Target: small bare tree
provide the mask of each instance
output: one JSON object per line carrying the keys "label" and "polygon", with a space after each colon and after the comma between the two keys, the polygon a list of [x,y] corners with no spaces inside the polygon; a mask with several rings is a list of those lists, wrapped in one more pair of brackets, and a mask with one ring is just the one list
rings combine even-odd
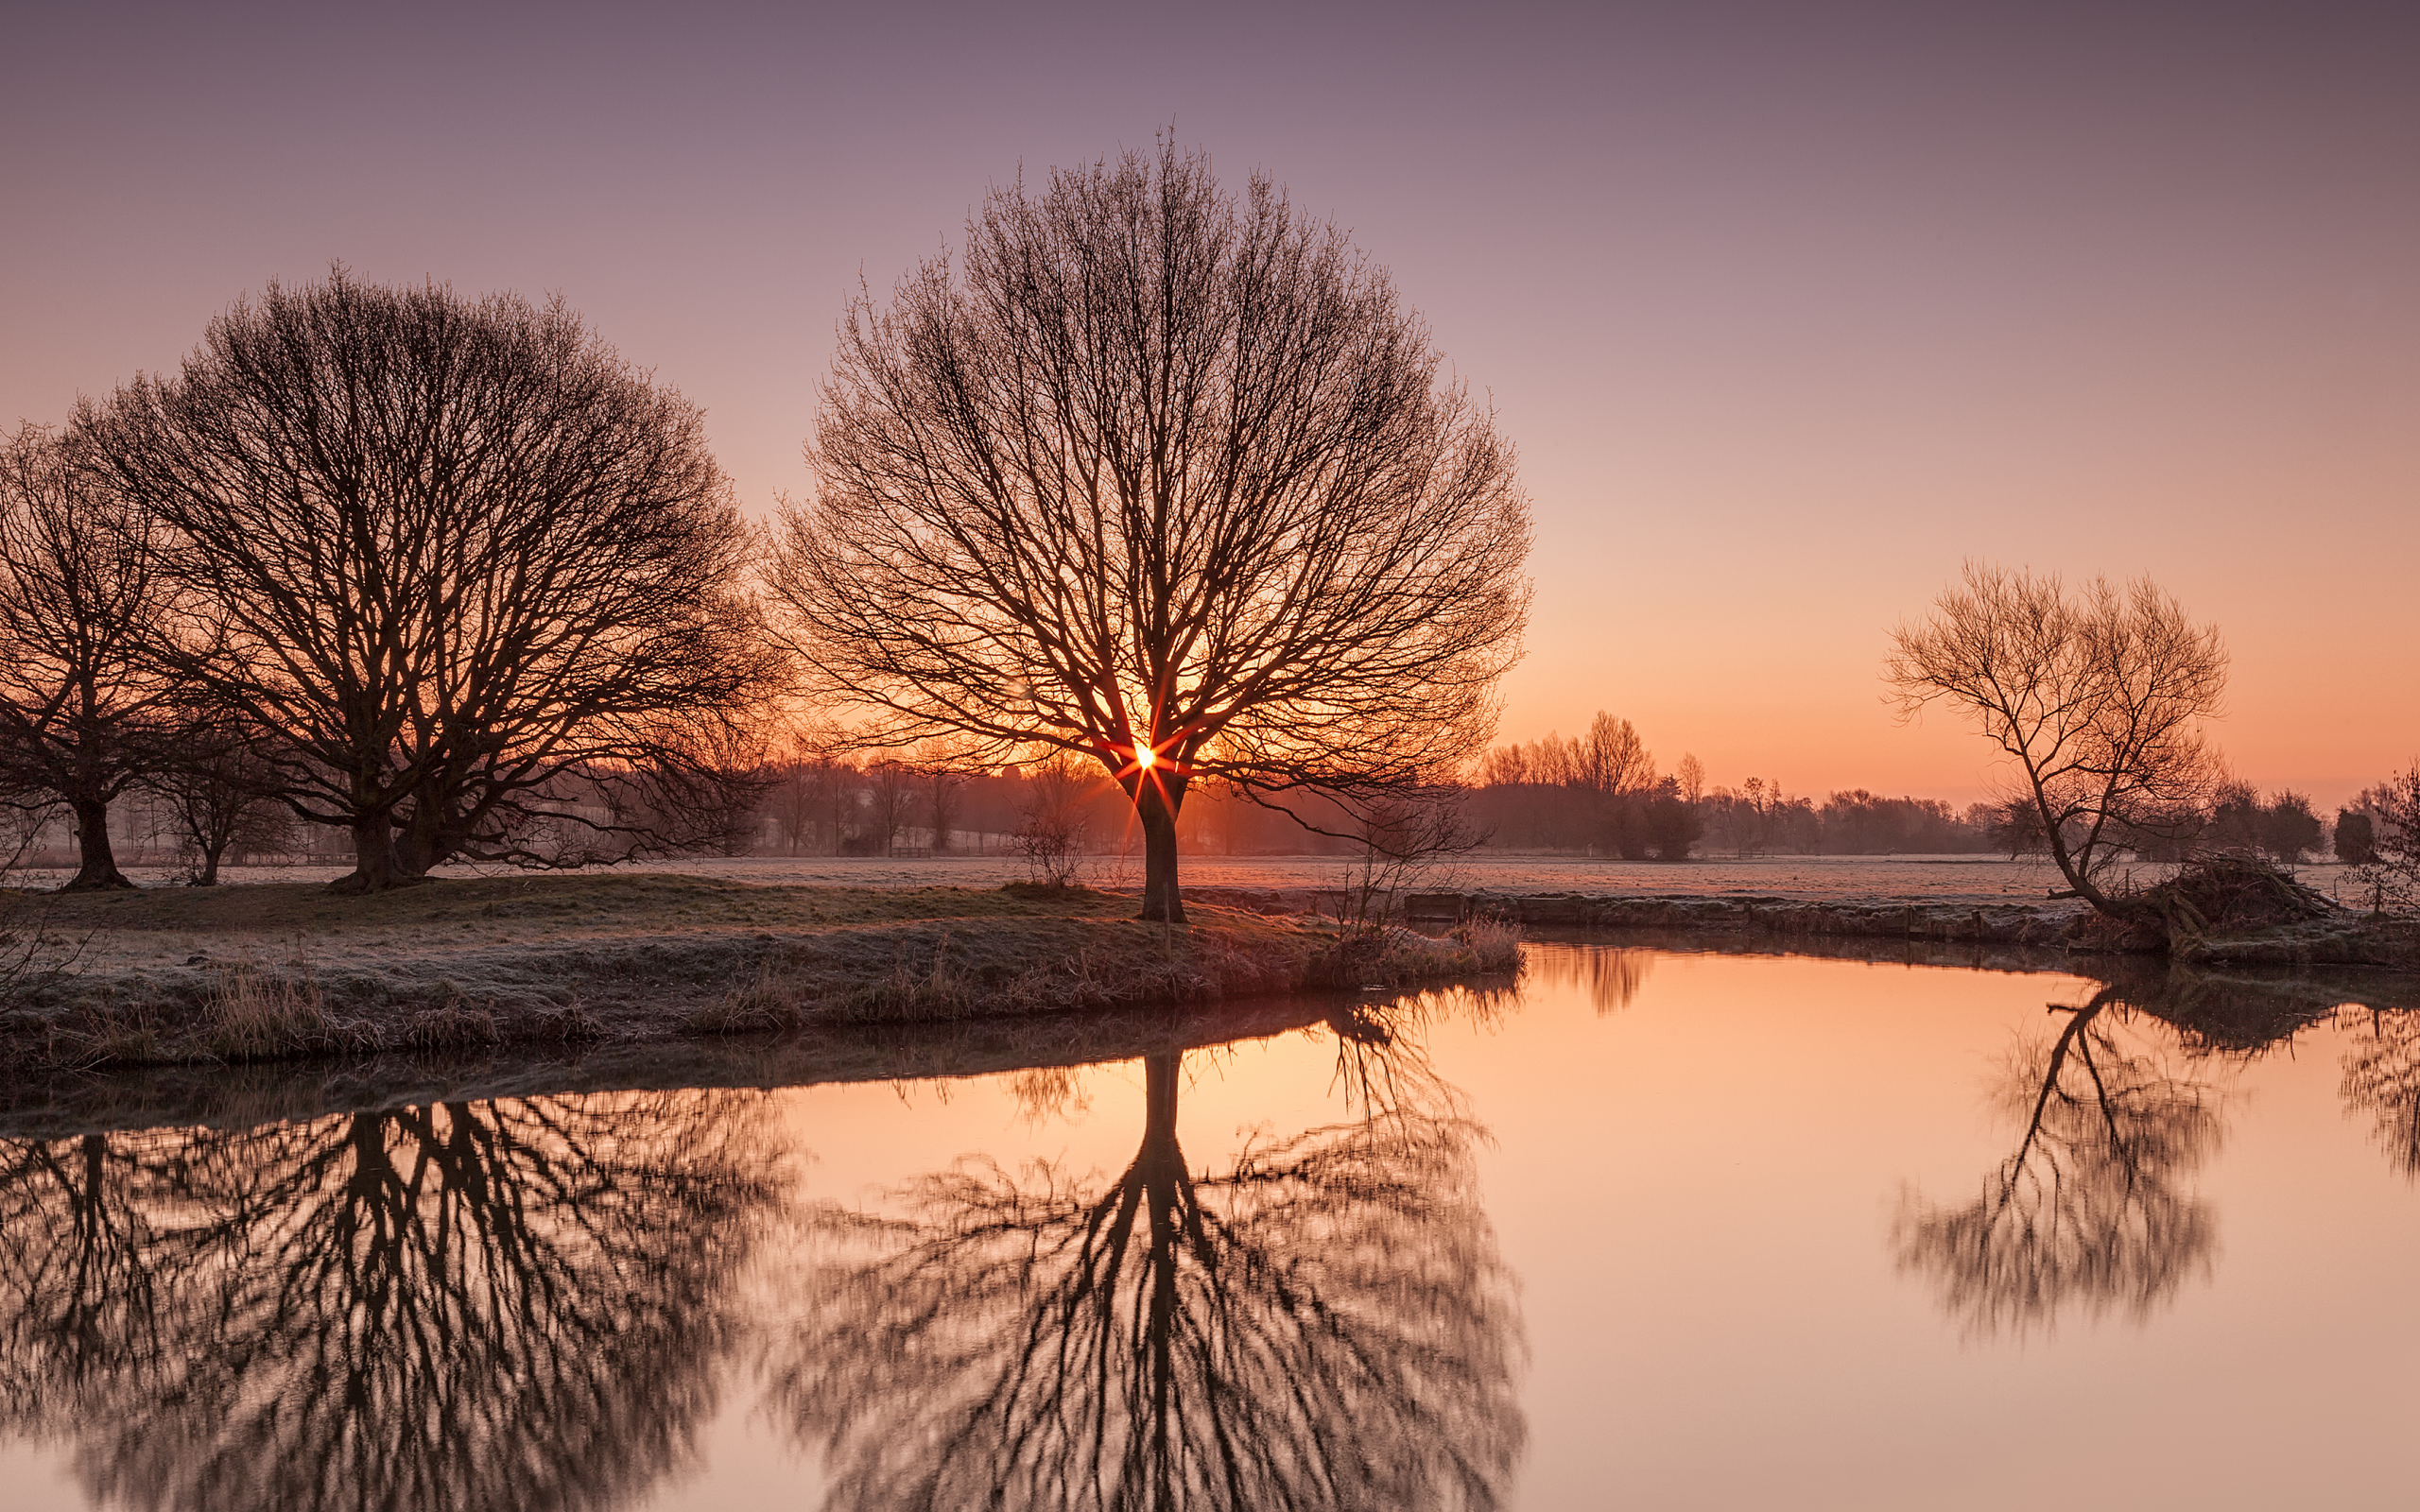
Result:
{"label": "small bare tree", "polygon": [[1145,918],[1180,921],[1175,822],[1189,783],[1206,774],[1253,797],[1300,788],[1357,795],[1426,784],[1484,746],[1527,614],[1528,507],[1491,415],[1441,377],[1425,328],[1339,231],[1300,217],[1274,186],[1255,178],[1240,202],[1216,185],[1206,158],[1161,147],[995,192],[970,224],[962,258],[924,264],[884,306],[863,296],[847,312],[809,458],[819,482],[812,503],[786,512],[771,583],[818,694],[864,717],[857,739],[896,748],[938,733],[961,736],[985,765],[1064,750],[1101,763],[1132,799],[1146,841]]}
{"label": "small bare tree", "polygon": [[2361,796],[2360,800],[2369,806],[2370,833],[2365,850],[2366,859],[2357,865],[2356,874],[2372,894],[2373,907],[2378,912],[2420,912],[2420,761],[2409,769]]}
{"label": "small bare tree", "polygon": [[210,654],[184,662],[219,702],[265,731],[297,815],[352,830],[357,867],[338,888],[372,891],[408,881],[457,853],[538,865],[617,858],[713,835],[734,806],[712,759],[724,732],[763,696],[773,669],[739,579],[754,542],[706,445],[700,411],[623,362],[559,301],[541,307],[509,296],[472,301],[444,289],[361,285],[338,267],[324,284],[235,303],[174,376],[142,377],[78,413],[76,430],[118,489],[154,511],[167,530],[166,575],[217,632]]}
{"label": "small bare tree", "polygon": [[2122,590],[2098,577],[2071,595],[2057,577],[1968,563],[1962,586],[1944,591],[1929,620],[1895,629],[1885,674],[1904,718],[1940,700],[1967,713],[2018,768],[2019,793],[2042,821],[2042,841],[2074,895],[2110,915],[2135,911],[2102,885],[2120,850],[2197,813],[2220,769],[2199,726],[2221,712],[2228,659],[2216,627],[2194,625],[2175,599],[2143,577]]}
{"label": "small bare tree", "polygon": [[165,810],[167,833],[190,865],[191,885],[216,885],[222,858],[233,846],[251,850],[273,848],[294,822],[279,799],[283,780],[275,765],[258,754],[259,736],[235,720],[200,711],[186,717],[182,749],[142,784],[155,800],[155,813]]}
{"label": "small bare tree", "polygon": [[1034,884],[1064,888],[1074,881],[1079,857],[1082,852],[1087,825],[1084,810],[1084,768],[1063,752],[1025,769],[1026,790],[1023,817],[1010,843],[1013,851],[1026,859]]}

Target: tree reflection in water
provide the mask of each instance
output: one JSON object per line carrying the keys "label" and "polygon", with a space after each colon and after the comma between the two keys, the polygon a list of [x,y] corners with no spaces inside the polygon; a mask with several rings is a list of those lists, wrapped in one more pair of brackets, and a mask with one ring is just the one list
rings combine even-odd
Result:
{"label": "tree reflection in water", "polygon": [[1900,1270],[1930,1279],[1945,1308],[1971,1337],[2048,1330],[2065,1314],[2097,1318],[2115,1309],[2140,1322],[2171,1299],[2187,1278],[2210,1274],[2217,1227],[2209,1206],[2182,1185],[2221,1143],[2220,1098],[2210,1088],[2174,1070],[2171,1056],[2136,1032],[2110,988],[2070,1015],[2057,1037],[2014,1055],[1998,1095],[2023,1129],[2015,1150],[1985,1181],[1977,1199],[1955,1209],[1925,1202],[1912,1192],[1904,1194],[1892,1237]]}
{"label": "tree reflection in water", "polygon": [[1657,952],[1647,948],[1595,945],[1532,944],[1525,953],[1527,971],[1552,987],[1577,988],[1586,994],[1599,1018],[1627,1008],[1644,987]]}
{"label": "tree reflection in water", "polygon": [[780,1180],[757,1098],[747,1093],[669,1093],[439,1105],[237,1131],[160,1131],[1,1145],[0,1356],[11,1425],[73,1443],[76,1472],[95,1498],[158,1507],[603,1507],[624,1500],[689,1458],[735,1331],[731,1284]]}
{"label": "tree reflection in water", "polygon": [[2374,1119],[2376,1135],[2394,1170],[2408,1177],[2420,1177],[2420,1011],[2372,1008],[2346,1011],[2341,1021],[2353,1030],[2346,1056],[2341,1091],[2348,1107],[2368,1113]]}
{"label": "tree reflection in water", "polygon": [[[1515,1290],[1478,1202],[1471,1147],[1483,1132],[1447,1108],[1366,1102],[1360,1120],[1248,1148],[1223,1174],[1189,1172],[1176,1137],[1181,1056],[1147,1057],[1144,1135],[1134,1160],[1116,1177],[1078,1179],[1046,1162],[1016,1175],[972,1160],[892,1194],[895,1218],[823,1207],[812,1218],[826,1257],[809,1275],[809,1309],[774,1383],[778,1409],[824,1457],[834,1508],[1490,1507],[1498,1504],[1526,1435],[1512,1379],[1522,1348]],[[1415,1037],[1375,1033],[1369,1010],[1356,1010],[1341,1068],[1361,1095],[1434,1085],[1427,1074],[1376,1074],[1369,1061]]]}

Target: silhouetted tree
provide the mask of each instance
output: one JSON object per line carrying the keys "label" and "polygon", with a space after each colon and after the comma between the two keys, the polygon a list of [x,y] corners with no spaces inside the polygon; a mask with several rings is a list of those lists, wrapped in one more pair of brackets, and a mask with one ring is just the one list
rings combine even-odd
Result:
{"label": "silhouetted tree", "polygon": [[1892,1238],[1900,1269],[1927,1277],[1945,1309],[1973,1335],[2048,1330],[2065,1312],[2097,1318],[2116,1307],[2138,1322],[2168,1302],[2189,1275],[2207,1272],[2215,1249],[2216,1225],[2207,1204],[2178,1188],[2220,1143],[2217,1098],[2197,1081],[2169,1071],[2151,1045],[2118,1032],[2118,988],[2110,988],[2073,1009],[2056,1039],[2014,1057],[1997,1099],[2022,1125],[2018,1144],[1970,1204],[1949,1209],[1905,1194]]}
{"label": "silhouetted tree", "polygon": [[[106,404],[80,406],[75,430],[119,490],[153,510],[168,531],[165,573],[222,634],[187,667],[264,734],[300,816],[352,829],[357,864],[342,889],[379,890],[457,854],[535,864],[614,858],[689,836],[662,834],[664,818],[718,784],[701,747],[754,703],[771,670],[738,582],[752,541],[705,444],[700,412],[625,364],[559,301],[541,308],[503,295],[474,302],[444,289],[364,286],[339,269],[316,287],[269,289],[220,315],[175,376],[137,378]],[[522,842],[539,833],[587,837],[548,854]],[[729,805],[707,801],[706,825]]]}
{"label": "silhouetted tree", "polygon": [[813,503],[786,514],[773,586],[819,692],[868,716],[865,739],[896,746],[939,733],[962,736],[984,765],[1063,748],[1103,763],[1132,798],[1145,835],[1145,917],[1181,920],[1174,824],[1189,783],[1209,774],[1251,795],[1305,788],[1357,795],[1429,782],[1483,746],[1526,614],[1529,517],[1507,445],[1461,388],[1443,386],[1424,329],[1338,230],[1306,222],[1257,178],[1240,202],[1218,188],[1205,157],[1160,148],[995,192],[970,224],[961,258],[925,263],[883,307],[863,297],[849,309],[809,456],[819,483]]}
{"label": "silhouetted tree", "polygon": [[2290,865],[2300,862],[2307,853],[2319,848],[2324,827],[2306,796],[2288,789],[2273,796],[2261,816],[2261,849],[2268,856]]}
{"label": "silhouetted tree", "polygon": [[162,769],[178,748],[181,688],[146,651],[146,639],[169,613],[176,592],[162,569],[159,532],[143,509],[85,463],[75,445],[29,424],[0,442],[0,785],[43,806],[55,800],[74,817],[80,862],[67,890],[133,886],[117,868],[108,824],[110,805],[130,787]]}
{"label": "silhouetted tree", "polygon": [[[812,1304],[775,1383],[775,1401],[827,1468],[827,1507],[1073,1509],[1497,1506],[1525,1434],[1512,1375],[1519,1350],[1516,1299],[1476,1195],[1469,1125],[1422,1111],[1373,1108],[1362,1121],[1250,1149],[1223,1175],[1190,1172],[1175,1136],[1181,1062],[1172,1053],[1146,1059],[1146,1128],[1135,1160],[1112,1180],[1078,1179],[1044,1162],[1019,1177],[972,1161],[896,1193],[897,1218],[826,1209],[816,1217],[832,1258],[807,1280]],[[1390,1083],[1365,1074],[1353,1083],[1366,1094]]]}
{"label": "silhouetted tree", "polygon": [[2191,625],[2180,605],[2145,577],[2122,592],[2100,577],[2070,597],[2055,575],[2041,577],[1969,562],[1961,587],[1943,592],[1928,621],[1894,629],[1886,673],[1905,717],[1941,700],[1976,717],[1986,737],[2019,765],[2025,791],[2042,821],[2044,842],[2072,892],[2104,913],[2124,914],[2155,905],[2114,899],[2099,880],[2121,850],[2200,799],[2217,775],[2198,725],[2220,711],[2227,661],[2216,628]]}
{"label": "silhouetted tree", "polygon": [[58,1142],[0,1142],[0,1379],[12,1423],[74,1441],[76,1472],[96,1499],[181,1508],[423,1506],[608,1507],[620,1504],[687,1460],[715,1405],[719,1365],[735,1340],[732,1287],[777,1190],[755,1105],[741,1096],[685,1094],[549,1098],[362,1113],[247,1131],[162,1130]]}
{"label": "silhouetted tree", "polygon": [[2350,864],[2361,864],[2373,860],[2374,824],[2370,815],[2347,808],[2340,810],[2334,830],[2333,850],[2338,860]]}

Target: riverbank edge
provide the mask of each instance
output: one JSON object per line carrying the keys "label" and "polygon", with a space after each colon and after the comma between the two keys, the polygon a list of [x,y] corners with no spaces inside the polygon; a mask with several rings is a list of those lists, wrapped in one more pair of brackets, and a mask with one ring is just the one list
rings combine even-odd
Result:
{"label": "riverbank edge", "polygon": [[1429,935],[1398,926],[1351,930],[1331,919],[1188,902],[1189,923],[1173,928],[1134,919],[1132,898],[1083,888],[866,889],[736,883],[665,874],[446,881],[366,899],[333,900],[312,884],[65,896],[39,901],[39,919],[17,930],[37,956],[15,974],[0,1015],[0,1075],[12,1080],[164,1065],[212,1066],[385,1054],[662,1045],[698,1037],[868,1023],[913,1023],[1190,1005],[1336,988],[1392,988],[1509,977],[1519,966],[1515,933],[1483,921]]}
{"label": "riverbank edge", "polygon": [[[2171,952],[2165,936],[2147,931],[2114,933],[2084,904],[1949,904],[1905,902],[1814,902],[1770,896],[1711,898],[1686,895],[1637,896],[1571,893],[1530,894],[1476,891],[1411,894],[1405,912],[1415,926],[1449,924],[1472,918],[1497,917],[1523,927],[1685,932],[1711,938],[1886,938],[2063,952],[2074,955],[2149,955],[2209,967],[2333,965],[2420,971],[2420,921],[2343,913],[2317,920],[2256,931],[2205,936]],[[1234,906],[1281,913],[1337,909],[1343,895],[1332,891],[1203,889],[1202,894]]]}

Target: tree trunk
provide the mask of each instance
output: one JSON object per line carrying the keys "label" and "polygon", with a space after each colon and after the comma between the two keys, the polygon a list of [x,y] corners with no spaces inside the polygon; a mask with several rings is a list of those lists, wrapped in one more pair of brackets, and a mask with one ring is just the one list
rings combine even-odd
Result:
{"label": "tree trunk", "polygon": [[400,862],[395,846],[392,824],[389,816],[383,813],[371,817],[357,818],[352,827],[357,866],[354,871],[331,884],[329,891],[340,894],[362,894],[379,892],[425,879],[407,871]]}
{"label": "tree trunk", "polygon": [[78,799],[73,804],[80,863],[77,875],[61,887],[62,891],[96,890],[132,888],[135,885],[120,873],[116,866],[107,826],[108,803],[100,799]]}
{"label": "tree trunk", "polygon": [[1178,862],[1175,825],[1177,806],[1182,800],[1182,784],[1157,781],[1147,772],[1139,777],[1135,801],[1145,838],[1146,875],[1141,918],[1146,920],[1180,924],[1185,922],[1178,881]]}

